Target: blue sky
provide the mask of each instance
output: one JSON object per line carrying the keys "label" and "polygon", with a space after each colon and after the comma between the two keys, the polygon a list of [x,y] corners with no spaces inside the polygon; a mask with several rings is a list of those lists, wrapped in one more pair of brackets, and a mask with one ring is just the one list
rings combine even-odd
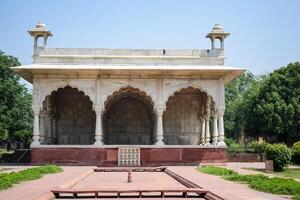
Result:
{"label": "blue sky", "polygon": [[210,48],[210,41],[204,37],[211,29],[214,24],[219,23],[224,26],[225,31],[231,32],[230,36],[225,42],[226,65],[242,67],[256,74],[268,73],[277,68],[292,62],[300,60],[300,14],[299,10],[300,0],[226,0],[205,1],[199,0],[180,0],[176,1],[160,0],[124,0],[120,1],[59,0],[50,0],[46,1],[36,0],[2,0],[0,4],[0,49],[6,53],[17,57],[22,64],[30,64],[33,42],[27,31],[34,26],[37,21],[43,21],[54,34],[48,41],[48,47],[87,47],[110,48],[177,48],[181,49],[190,48]]}

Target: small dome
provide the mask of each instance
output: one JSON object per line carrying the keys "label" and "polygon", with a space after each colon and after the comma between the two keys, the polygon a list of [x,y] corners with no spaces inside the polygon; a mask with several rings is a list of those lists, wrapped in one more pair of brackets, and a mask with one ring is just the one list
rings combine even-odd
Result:
{"label": "small dome", "polygon": [[215,24],[213,27],[213,32],[217,32],[215,31],[219,32],[223,31],[223,26],[219,24]]}
{"label": "small dome", "polygon": [[37,22],[36,27],[37,28],[46,28],[46,25],[42,22]]}

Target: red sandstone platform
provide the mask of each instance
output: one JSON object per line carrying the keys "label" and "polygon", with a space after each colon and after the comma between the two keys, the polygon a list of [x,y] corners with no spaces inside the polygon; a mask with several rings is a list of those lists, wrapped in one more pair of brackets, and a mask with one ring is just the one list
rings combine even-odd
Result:
{"label": "red sandstone platform", "polygon": [[[151,166],[174,165],[196,165],[202,163],[221,163],[226,161],[226,148],[216,147],[202,147],[193,146],[189,147],[187,146],[183,147],[177,146],[166,146],[162,147],[140,147],[140,160],[141,166]],[[97,148],[89,146],[90,147],[62,147],[58,146],[48,146],[32,148],[31,157],[31,161],[33,164],[52,163],[64,164],[85,165],[110,166],[117,166],[118,162],[118,147],[101,147]]]}

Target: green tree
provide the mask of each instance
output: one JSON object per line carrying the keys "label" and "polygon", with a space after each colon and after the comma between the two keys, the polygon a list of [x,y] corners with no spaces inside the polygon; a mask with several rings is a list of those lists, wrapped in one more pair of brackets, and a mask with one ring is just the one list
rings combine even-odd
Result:
{"label": "green tree", "polygon": [[300,125],[300,62],[290,63],[287,67],[283,67],[270,74],[261,85],[260,89],[249,99],[247,111],[248,111],[247,120],[247,128],[249,132],[255,132],[262,133],[269,138],[275,135],[279,141],[283,141],[286,143],[290,144],[299,139],[300,135],[299,129]]}
{"label": "green tree", "polygon": [[248,91],[252,89],[253,85],[257,83],[257,78],[251,72],[247,72],[234,80],[227,85],[225,89],[225,96],[226,108],[225,112],[224,121],[225,132],[227,137],[236,138],[243,138],[244,134],[244,129],[246,121],[245,118],[246,113],[244,112],[246,104],[245,94],[250,92]]}
{"label": "green tree", "polygon": [[20,84],[19,81],[20,80],[19,76],[15,75],[11,69],[11,67],[21,65],[15,57],[6,55],[0,50],[0,142],[5,143],[18,142],[22,142],[29,143],[29,138],[31,138],[32,126],[31,98],[31,95],[28,91],[25,86]]}

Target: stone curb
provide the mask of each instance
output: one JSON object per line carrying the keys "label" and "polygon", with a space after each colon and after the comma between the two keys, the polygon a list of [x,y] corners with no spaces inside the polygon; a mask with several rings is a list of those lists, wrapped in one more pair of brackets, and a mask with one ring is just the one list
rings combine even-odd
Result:
{"label": "stone curb", "polygon": [[[58,187],[61,188],[70,188],[87,177],[95,171],[92,169],[90,169],[86,171],[79,176],[67,182],[60,186]],[[41,195],[41,196],[36,199],[37,200],[53,200],[55,197],[53,193],[52,194],[51,189],[49,190]]]}

